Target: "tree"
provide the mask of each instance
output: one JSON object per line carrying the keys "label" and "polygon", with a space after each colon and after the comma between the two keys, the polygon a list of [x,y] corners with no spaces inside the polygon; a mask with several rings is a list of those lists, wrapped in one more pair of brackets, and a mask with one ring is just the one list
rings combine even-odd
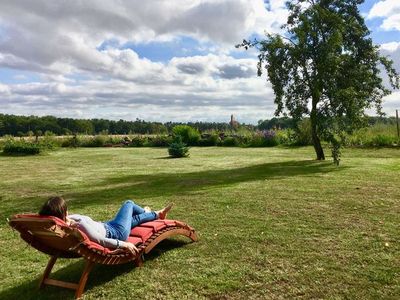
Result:
{"label": "tree", "polygon": [[311,134],[317,160],[324,160],[325,156],[320,139],[330,142],[335,163],[339,164],[341,144],[345,133],[350,133],[363,125],[364,113],[366,109],[374,107],[381,114],[383,96],[390,94],[390,90],[385,85],[380,75],[382,68],[386,71],[392,88],[399,88],[399,77],[390,59],[380,55],[378,46],[373,45],[370,33],[358,9],[358,5],[362,4],[365,0],[297,0],[286,2],[289,13],[287,23],[282,27],[284,34],[267,34],[264,40],[243,41],[240,45],[246,48],[255,47],[259,50],[258,76],[265,68],[275,94],[276,115],[289,114],[296,120],[309,116],[311,123]]}

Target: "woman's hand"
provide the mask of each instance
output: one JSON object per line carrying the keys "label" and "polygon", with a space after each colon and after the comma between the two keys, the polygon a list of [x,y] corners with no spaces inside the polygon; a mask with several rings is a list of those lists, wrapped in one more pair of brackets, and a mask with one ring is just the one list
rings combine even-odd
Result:
{"label": "woman's hand", "polygon": [[67,218],[66,217],[66,221],[67,225],[68,225],[73,228],[77,228],[78,226],[78,222],[77,222],[74,220]]}
{"label": "woman's hand", "polygon": [[133,254],[135,254],[139,252],[139,251],[136,246],[132,243],[128,242],[121,242],[120,240],[120,244],[121,248],[126,249],[132,253]]}

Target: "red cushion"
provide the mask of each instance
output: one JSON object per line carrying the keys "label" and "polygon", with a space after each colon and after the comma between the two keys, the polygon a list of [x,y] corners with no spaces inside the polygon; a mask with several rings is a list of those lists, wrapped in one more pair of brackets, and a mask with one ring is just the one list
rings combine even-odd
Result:
{"label": "red cushion", "polygon": [[153,233],[153,229],[151,228],[141,226],[137,226],[132,229],[130,235],[133,236],[139,237],[141,238],[143,242],[147,240]]}
{"label": "red cushion", "polygon": [[162,221],[168,226],[174,226],[176,225],[176,221],[174,220],[164,219],[166,220],[160,220]]}
{"label": "red cushion", "polygon": [[136,245],[137,245],[142,243],[142,239],[138,237],[130,236],[129,236],[127,240],[127,241]]}
{"label": "red cushion", "polygon": [[152,228],[154,232],[155,232],[159,231],[163,229],[168,226],[163,222],[159,222],[153,221],[151,222],[147,222],[140,225],[140,226],[145,227]]}

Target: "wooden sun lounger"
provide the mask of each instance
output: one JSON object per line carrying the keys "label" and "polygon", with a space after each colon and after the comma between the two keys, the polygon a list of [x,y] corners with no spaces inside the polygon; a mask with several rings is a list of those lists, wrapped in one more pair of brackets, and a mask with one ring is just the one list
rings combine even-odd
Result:
{"label": "wooden sun lounger", "polygon": [[[182,235],[189,238],[193,241],[197,241],[198,237],[193,228],[182,222],[173,220],[157,220],[145,223],[133,228],[127,241],[134,243],[140,251],[136,255],[122,249],[113,250],[102,246],[89,240],[87,236],[78,229],[69,227],[65,222],[55,217],[43,217],[36,214],[20,214],[12,217],[9,223],[11,227],[19,231],[21,238],[34,248],[42,252],[51,256],[49,261],[40,281],[39,287],[42,288],[46,285],[52,285],[71,289],[75,290],[75,297],[78,298],[82,295],[90,272],[95,263],[110,265],[122,264],[132,262],[137,266],[141,266],[143,262],[143,254],[147,254],[161,241],[171,236],[178,235]],[[72,283],[48,278],[55,263],[58,258],[77,258],[83,257],[85,261],[85,266],[80,279],[79,283]]]}

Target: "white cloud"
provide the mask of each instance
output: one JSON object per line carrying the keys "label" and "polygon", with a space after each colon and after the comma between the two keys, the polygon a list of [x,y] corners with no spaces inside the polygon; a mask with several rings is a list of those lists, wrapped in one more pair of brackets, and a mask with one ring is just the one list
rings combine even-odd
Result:
{"label": "white cloud", "polygon": [[380,27],[384,30],[400,30],[400,2],[397,0],[385,0],[377,2],[373,5],[367,16],[368,19],[378,18],[382,18],[384,19]]}
{"label": "white cloud", "polygon": [[397,0],[382,0],[384,1],[379,1],[373,5],[371,9],[368,14],[368,18],[370,19],[378,17],[387,17],[393,15],[399,14],[400,12],[400,2]]}
{"label": "white cloud", "polygon": [[10,94],[10,90],[8,85],[2,84],[0,82],[0,95],[5,96]]}
{"label": "white cloud", "polygon": [[387,51],[388,52],[392,52],[396,51],[399,47],[400,46],[400,42],[388,42],[390,43],[385,43],[380,45],[381,50]]}
{"label": "white cloud", "polygon": [[400,31],[400,14],[396,14],[398,15],[392,15],[383,21],[382,26],[381,24],[382,29],[389,31],[390,30],[396,30]]}

